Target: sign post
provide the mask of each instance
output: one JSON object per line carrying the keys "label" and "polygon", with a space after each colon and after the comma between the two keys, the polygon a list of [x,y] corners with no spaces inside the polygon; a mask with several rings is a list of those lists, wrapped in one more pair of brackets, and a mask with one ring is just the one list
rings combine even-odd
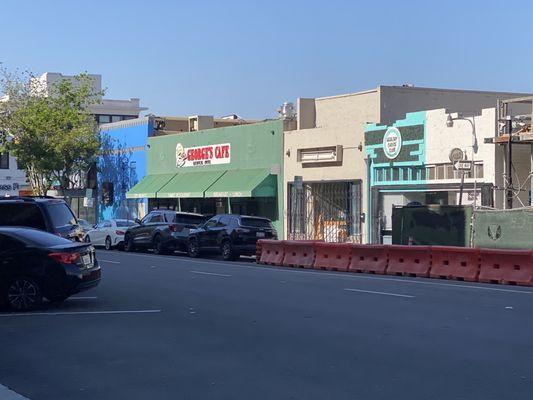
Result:
{"label": "sign post", "polygon": [[[460,207],[462,205],[462,201],[464,188],[464,177],[466,172],[471,170],[472,166],[472,161],[458,161],[460,160],[453,162],[454,169],[458,171],[460,171],[461,175],[460,192],[459,203]],[[476,193],[473,194],[476,195]]]}

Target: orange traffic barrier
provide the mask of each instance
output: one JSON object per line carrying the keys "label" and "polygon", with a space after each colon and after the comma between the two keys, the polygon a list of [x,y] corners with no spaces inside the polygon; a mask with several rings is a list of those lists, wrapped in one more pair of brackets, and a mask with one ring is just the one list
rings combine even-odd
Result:
{"label": "orange traffic barrier", "polygon": [[256,260],[260,260],[262,249],[262,241],[261,239],[256,242]]}
{"label": "orange traffic barrier", "polygon": [[346,243],[328,243],[320,242],[315,244],[315,258],[313,266],[316,269],[323,269],[331,271],[347,271],[350,263],[351,245]]}
{"label": "orange traffic barrier", "polygon": [[284,248],[283,241],[275,240],[260,240],[261,254],[258,262],[262,264],[281,265],[283,260],[284,254]]}
{"label": "orange traffic barrier", "polygon": [[380,245],[374,245],[352,244],[351,246],[351,254],[350,263],[348,267],[348,271],[381,274],[385,274],[388,263],[388,246]]}
{"label": "orange traffic barrier", "polygon": [[429,246],[417,246],[395,245],[389,245],[388,250],[389,256],[388,261],[387,274],[394,275],[404,275],[411,276],[428,277],[431,265],[431,254]]}
{"label": "orange traffic barrier", "polygon": [[314,245],[319,242],[312,241],[284,241],[284,249],[283,266],[295,267],[312,268],[314,262],[315,256],[315,250]]}
{"label": "orange traffic barrier", "polygon": [[479,276],[480,254],[479,249],[472,248],[445,246],[431,246],[431,264],[430,277],[435,278],[454,279],[468,281],[477,281]]}
{"label": "orange traffic barrier", "polygon": [[533,286],[533,266],[532,251],[528,250],[492,249],[482,249],[480,251],[480,269],[479,282],[495,283],[512,284],[529,286]]}

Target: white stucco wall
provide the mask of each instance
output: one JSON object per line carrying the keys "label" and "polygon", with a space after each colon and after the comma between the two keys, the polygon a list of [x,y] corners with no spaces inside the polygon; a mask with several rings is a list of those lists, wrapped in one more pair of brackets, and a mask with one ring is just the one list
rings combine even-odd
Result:
{"label": "white stucco wall", "polygon": [[[0,197],[3,197],[7,195],[11,196],[15,196],[19,194],[19,190],[17,189],[13,189],[13,185],[14,183],[18,185],[19,189],[24,189],[27,185],[26,180],[26,175],[24,171],[17,168],[17,163],[15,157],[10,156],[9,163],[9,169],[0,169]],[[7,186],[11,188],[10,190],[3,188]]]}

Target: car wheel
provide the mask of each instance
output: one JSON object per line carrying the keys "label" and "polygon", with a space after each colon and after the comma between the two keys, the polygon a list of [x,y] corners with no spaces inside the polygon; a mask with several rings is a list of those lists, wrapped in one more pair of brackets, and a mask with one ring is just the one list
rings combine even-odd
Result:
{"label": "car wheel", "polygon": [[131,252],[135,251],[135,247],[132,239],[131,236],[126,236],[124,242],[124,250],[127,252]]}
{"label": "car wheel", "polygon": [[60,295],[46,296],[45,296],[48,301],[54,303],[59,303],[63,302],[69,298],[70,296],[70,294],[58,294]]}
{"label": "car wheel", "polygon": [[108,235],[105,240],[105,249],[108,250],[112,250],[113,248],[111,239]]}
{"label": "car wheel", "polygon": [[29,310],[34,308],[41,304],[42,300],[42,294],[38,283],[33,279],[25,277],[18,277],[11,280],[7,286],[6,297],[6,303],[8,307],[14,310],[21,311]]}
{"label": "car wheel", "polygon": [[159,255],[168,253],[163,243],[161,236],[159,234],[153,237],[152,246],[154,254]]}
{"label": "car wheel", "polygon": [[231,261],[236,259],[235,254],[232,247],[231,243],[229,240],[225,240],[221,245],[221,249],[222,257],[224,261]]}
{"label": "car wheel", "polygon": [[86,235],[84,239],[84,242],[87,243],[91,243],[90,236],[88,235]]}
{"label": "car wheel", "polygon": [[193,239],[189,241],[188,246],[188,253],[189,257],[193,258],[197,258],[199,255],[199,247],[197,241],[198,240]]}

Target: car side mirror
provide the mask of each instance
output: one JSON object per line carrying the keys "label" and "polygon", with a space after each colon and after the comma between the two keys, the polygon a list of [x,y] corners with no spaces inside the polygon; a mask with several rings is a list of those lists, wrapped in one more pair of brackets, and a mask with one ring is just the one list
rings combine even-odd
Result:
{"label": "car side mirror", "polygon": [[137,224],[141,225],[141,220],[139,218],[135,218],[134,222]]}
{"label": "car side mirror", "polygon": [[98,228],[97,227],[96,223],[95,226],[94,224],[92,228],[94,229]]}

